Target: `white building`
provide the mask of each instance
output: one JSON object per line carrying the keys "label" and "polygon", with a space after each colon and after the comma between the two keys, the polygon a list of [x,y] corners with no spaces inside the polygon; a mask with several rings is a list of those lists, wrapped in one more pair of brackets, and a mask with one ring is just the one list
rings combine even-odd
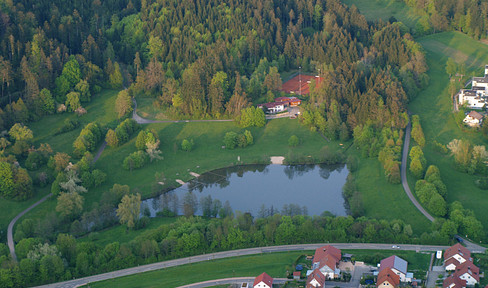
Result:
{"label": "white building", "polygon": [[481,125],[483,121],[483,115],[475,111],[471,111],[471,112],[467,114],[463,121],[463,122],[469,126],[473,127],[477,127]]}
{"label": "white building", "polygon": [[466,104],[468,108],[473,109],[483,109],[488,102],[487,97],[488,99],[488,65],[485,66],[485,75],[482,77],[472,77],[472,89],[461,89],[458,95],[458,104],[462,105]]}

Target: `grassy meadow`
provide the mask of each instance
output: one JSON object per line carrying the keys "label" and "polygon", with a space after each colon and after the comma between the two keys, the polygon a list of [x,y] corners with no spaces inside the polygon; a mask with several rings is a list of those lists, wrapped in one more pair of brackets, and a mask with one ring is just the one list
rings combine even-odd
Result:
{"label": "grassy meadow", "polygon": [[420,17],[409,7],[402,1],[394,0],[342,0],[342,2],[349,6],[354,5],[357,7],[361,14],[363,14],[368,21],[376,21],[380,19],[386,22],[393,16],[399,21],[403,22],[407,26],[410,28],[415,28],[415,26]]}
{"label": "grassy meadow", "polygon": [[[89,284],[92,288],[103,287],[177,287],[183,285],[216,279],[231,277],[254,277],[264,272],[275,278],[286,278],[286,270],[291,270],[294,261],[305,254],[312,255],[315,251],[299,251],[295,252],[289,252],[273,253],[214,260],[153,271]],[[381,255],[386,258],[392,255],[397,255],[403,258],[409,262],[409,271],[424,271],[428,270],[430,258],[430,254],[417,253],[413,251],[383,250],[379,251],[375,250],[343,250],[343,253],[352,253],[358,260],[368,256],[376,254]]]}
{"label": "grassy meadow", "polygon": [[[475,75],[482,76],[484,72],[484,65],[488,63],[488,46],[461,33],[455,32],[445,32],[417,39],[426,50],[426,57],[429,67],[428,74],[430,78],[429,86],[423,91],[409,104],[409,108],[412,113],[420,116],[422,127],[428,144],[423,150],[429,165],[433,164],[438,166],[441,172],[441,176],[448,189],[447,203],[457,200],[461,202],[465,208],[474,210],[476,217],[482,221],[484,227],[488,227],[488,213],[484,212],[488,204],[488,199],[485,191],[480,189],[475,185],[475,181],[478,177],[461,172],[456,170],[453,158],[435,151],[433,144],[434,140],[446,145],[454,139],[465,139],[477,145],[488,145],[480,132],[473,130],[461,130],[456,123],[452,111],[452,101],[448,90],[449,78],[445,70],[446,63],[449,57],[459,64],[466,64],[467,75]],[[409,179],[409,183],[416,183],[412,175]]]}

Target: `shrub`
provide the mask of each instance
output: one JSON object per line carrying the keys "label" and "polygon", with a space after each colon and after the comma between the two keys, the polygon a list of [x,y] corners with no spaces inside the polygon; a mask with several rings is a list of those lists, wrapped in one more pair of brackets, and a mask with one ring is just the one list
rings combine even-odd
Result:
{"label": "shrub", "polygon": [[57,135],[62,134],[67,132],[72,131],[79,127],[80,123],[78,120],[74,119],[66,119],[64,122],[63,126],[58,129],[55,133],[55,135]]}
{"label": "shrub", "polygon": [[223,141],[226,148],[227,149],[235,149],[238,143],[238,134],[234,132],[227,132],[224,137],[224,139]]}
{"label": "shrub", "polygon": [[182,144],[181,142],[181,147],[183,151],[190,152],[192,150],[193,146],[193,140],[190,140],[190,141],[186,139],[183,139]]}
{"label": "shrub", "polygon": [[295,135],[292,135],[288,140],[288,144],[290,147],[294,147],[298,146],[299,142],[299,138]]}
{"label": "shrub", "polygon": [[124,159],[123,164],[123,168],[127,170],[137,169],[142,167],[147,163],[148,159],[148,157],[146,153],[142,151],[137,151],[133,153],[132,153],[127,157]]}

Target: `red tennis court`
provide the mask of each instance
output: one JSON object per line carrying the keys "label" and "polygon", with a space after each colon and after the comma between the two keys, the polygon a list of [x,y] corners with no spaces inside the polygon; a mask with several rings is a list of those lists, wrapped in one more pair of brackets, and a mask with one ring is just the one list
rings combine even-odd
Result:
{"label": "red tennis court", "polygon": [[[310,85],[312,80],[315,80],[316,84],[316,87],[319,87],[320,83],[323,79],[323,78],[315,76],[307,75],[300,75],[302,76],[297,75],[282,85],[282,91],[289,94],[304,95],[308,94],[310,93],[310,89],[309,85]],[[301,78],[301,82],[300,84],[300,80]]]}

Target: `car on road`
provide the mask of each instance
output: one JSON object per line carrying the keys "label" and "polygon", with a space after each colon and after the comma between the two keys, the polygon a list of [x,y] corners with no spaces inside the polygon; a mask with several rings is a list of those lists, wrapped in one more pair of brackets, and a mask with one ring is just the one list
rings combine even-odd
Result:
{"label": "car on road", "polygon": [[400,246],[396,245],[393,245],[392,248],[395,249],[400,249]]}

